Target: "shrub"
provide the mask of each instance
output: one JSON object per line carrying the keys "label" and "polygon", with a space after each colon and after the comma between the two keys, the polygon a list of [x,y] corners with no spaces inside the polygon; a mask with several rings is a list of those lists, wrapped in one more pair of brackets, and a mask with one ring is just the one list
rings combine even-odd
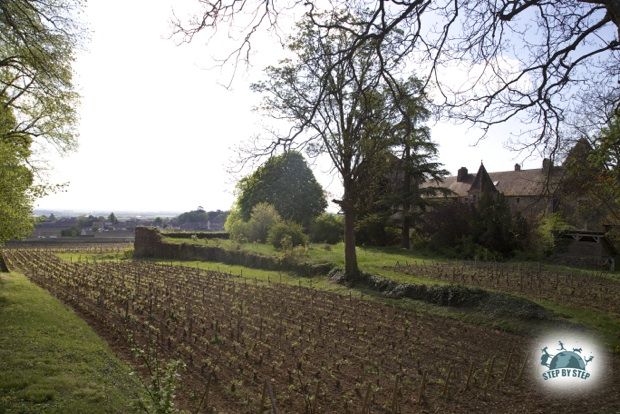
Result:
{"label": "shrub", "polygon": [[227,229],[229,232],[231,240],[238,242],[249,242],[248,235],[249,223],[239,220],[240,221],[235,221],[229,224]]}
{"label": "shrub", "polygon": [[368,214],[356,223],[356,239],[357,243],[362,245],[385,246],[398,244],[400,240],[400,230],[396,228],[387,226],[386,222],[386,218],[379,214]]}
{"label": "shrub", "polygon": [[322,243],[335,244],[343,240],[344,229],[342,217],[335,214],[324,213],[317,217],[310,226],[309,233],[310,241],[317,243]]}
{"label": "shrub", "polygon": [[534,239],[531,244],[535,254],[539,257],[549,256],[554,250],[556,246],[555,233],[561,231],[572,229],[572,226],[565,222],[559,213],[554,213],[546,215],[540,219],[539,223],[533,235]]}
{"label": "shrub", "polygon": [[238,209],[234,208],[229,215],[225,225],[226,230],[229,231],[231,239],[238,242],[265,242],[268,236],[269,230],[273,225],[282,221],[274,207],[266,203],[259,203],[254,207],[249,221],[243,221]]}
{"label": "shrub", "polygon": [[289,222],[280,222],[275,224],[269,229],[268,240],[275,248],[291,248],[295,246],[304,245],[307,243],[307,237],[304,233],[301,225],[294,222],[287,221]]}
{"label": "shrub", "polygon": [[228,232],[231,233],[234,225],[239,222],[242,222],[242,215],[239,208],[237,204],[236,204],[231,208],[230,212],[227,217],[224,225],[224,229]]}
{"label": "shrub", "polygon": [[253,209],[248,223],[247,236],[248,240],[254,242],[254,241],[263,242],[267,241],[268,235],[272,226],[282,221],[281,217],[273,206],[267,203],[258,203]]}

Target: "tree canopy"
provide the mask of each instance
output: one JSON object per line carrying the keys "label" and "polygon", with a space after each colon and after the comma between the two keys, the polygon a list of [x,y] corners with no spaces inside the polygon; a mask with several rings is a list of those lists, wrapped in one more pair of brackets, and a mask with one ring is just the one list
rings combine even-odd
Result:
{"label": "tree canopy", "polygon": [[35,144],[51,144],[62,152],[73,149],[77,143],[75,129],[77,95],[73,87],[71,65],[74,59],[74,51],[80,40],[81,30],[74,19],[81,6],[81,0],[12,0],[0,2],[0,193],[0,243],[8,239],[27,235],[31,230],[32,203],[37,198],[56,187],[35,180],[39,166],[32,156],[31,146]]}
{"label": "tree canopy", "polygon": [[209,220],[209,216],[207,212],[202,208],[198,208],[198,209],[183,213],[178,216],[177,220],[179,224],[186,224],[207,223]]}
{"label": "tree canopy", "polygon": [[32,204],[39,191],[38,187],[33,187],[33,174],[25,162],[30,155],[30,137],[23,135],[13,135],[16,121],[10,109],[0,104],[0,244],[10,239],[28,236],[32,230],[33,225],[32,214]]}
{"label": "tree canopy", "polygon": [[[565,130],[586,122],[591,130],[599,130],[620,107],[620,0],[545,1],[537,0],[408,0],[400,1],[364,0],[306,1],[270,0],[204,2],[197,0],[201,11],[193,19],[177,22],[177,34],[189,41],[203,30],[211,35],[222,28],[241,41],[227,58],[236,61],[249,58],[255,35],[262,30],[278,31],[292,7],[326,39],[335,31],[347,32],[351,40],[332,52],[335,59],[353,59],[356,53],[369,45],[379,61],[383,77],[390,78],[402,73],[401,61],[415,68],[425,90],[433,93],[435,101],[450,117],[479,125],[485,135],[493,125],[511,120],[529,124],[515,137],[520,143],[517,148],[536,148],[554,154],[566,135]],[[355,12],[360,18],[350,19],[347,12]]]}
{"label": "tree canopy", "polygon": [[278,148],[305,150],[312,155],[327,154],[342,182],[344,193],[341,199],[333,201],[339,205],[344,214],[345,270],[348,277],[355,278],[358,274],[354,228],[362,188],[369,173],[389,148],[395,145],[394,137],[400,127],[403,116],[408,116],[402,103],[408,100],[395,99],[387,90],[397,90],[399,94],[412,94],[411,90],[399,87],[402,83],[399,79],[383,77],[381,71],[382,63],[374,51],[374,46],[368,43],[364,49],[355,49],[353,58],[348,59],[348,52],[342,52],[353,40],[347,31],[336,30],[325,36],[314,26],[306,22],[299,25],[288,46],[294,57],[281,61],[278,66],[271,66],[266,69],[266,79],[252,87],[264,96],[262,109],[277,122],[287,121],[290,127],[253,150],[253,157],[271,153]]}
{"label": "tree canopy", "polygon": [[272,157],[250,175],[242,179],[238,184],[239,194],[237,201],[243,220],[248,221],[253,208],[258,204],[264,202],[273,205],[283,219],[290,220],[308,226],[314,218],[321,214],[328,205],[322,188],[315,178],[301,153],[294,151],[288,151],[280,155]]}
{"label": "tree canopy", "polygon": [[82,5],[80,0],[14,0],[0,2],[0,84],[7,99],[4,105],[12,109],[17,121],[11,134],[29,136],[35,139],[41,139],[53,144],[61,151],[69,150],[75,147],[76,131],[75,132],[77,94],[74,90],[71,66],[74,60],[74,51],[81,39],[81,29],[74,19]]}

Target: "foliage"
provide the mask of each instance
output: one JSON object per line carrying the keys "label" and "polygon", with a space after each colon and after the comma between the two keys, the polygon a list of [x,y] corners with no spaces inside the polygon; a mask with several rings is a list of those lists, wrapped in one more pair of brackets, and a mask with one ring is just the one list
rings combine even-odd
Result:
{"label": "foliage", "polygon": [[482,260],[496,260],[509,257],[517,250],[526,246],[529,239],[529,229],[523,217],[517,216],[513,218],[508,204],[503,194],[494,192],[481,193],[477,204],[460,203],[456,201],[433,205],[430,211],[426,212],[420,227],[420,232],[428,242],[429,247],[448,255],[463,258],[474,258]]}
{"label": "foliage", "polygon": [[396,228],[386,224],[386,218],[384,215],[377,213],[371,213],[358,220],[356,224],[356,240],[359,245],[385,246],[394,245],[398,243],[400,239],[400,231]]}
{"label": "foliage", "polygon": [[60,233],[61,237],[75,237],[80,236],[81,232],[81,228],[78,226],[72,226],[72,227],[64,229],[62,229]]}
{"label": "foliage", "polygon": [[227,224],[231,239],[240,242],[264,242],[268,240],[269,231],[275,224],[280,223],[282,219],[279,214],[273,206],[267,203],[258,203],[252,210],[249,221],[243,221],[240,214],[237,214],[236,209],[233,209],[227,220]]}
{"label": "foliage", "polygon": [[444,202],[433,204],[430,209],[423,214],[423,218],[419,224],[419,232],[424,240],[426,239],[430,248],[434,250],[441,250],[445,248],[455,248],[472,232],[471,223],[473,216],[473,206],[466,203],[461,203],[455,200],[447,200]]}
{"label": "foliage", "polygon": [[472,223],[472,236],[474,242],[491,251],[495,251],[507,258],[517,246],[516,240],[513,229],[513,223],[511,211],[504,195],[500,193],[483,192],[481,195],[476,207]]}
{"label": "foliage", "polygon": [[198,208],[198,209],[183,213],[177,217],[178,224],[188,224],[207,223],[209,218],[207,213],[204,209]]}
{"label": "foliage", "polygon": [[237,202],[232,207],[228,215],[224,224],[224,230],[230,233],[232,232],[232,228],[236,223],[244,221],[242,216]]}
{"label": "foliage", "polygon": [[153,340],[144,348],[138,345],[130,334],[128,341],[131,346],[131,350],[134,357],[146,372],[148,376],[145,380],[141,380],[146,393],[146,397],[140,400],[140,408],[148,414],[175,414],[179,413],[175,406],[176,391],[179,385],[180,377],[180,372],[185,369],[185,365],[183,361],[179,360],[173,360],[165,361],[160,354],[157,343]]}
{"label": "foliage", "polygon": [[305,234],[301,225],[295,222],[289,221],[282,221],[277,223],[276,223],[269,229],[268,236],[268,242],[277,248],[283,248],[287,247],[289,248],[301,245],[306,245],[308,241],[308,237]]}
{"label": "foliage", "polygon": [[[386,91],[397,84],[390,78],[381,77],[381,61],[373,54],[378,45],[376,40],[370,40],[352,53],[345,50],[352,46],[350,32],[338,30],[324,33],[306,21],[299,24],[288,45],[292,57],[266,69],[267,79],[253,85],[253,89],[264,96],[262,110],[279,124],[287,120],[290,126],[260,148],[252,151],[254,155],[262,153],[273,153],[279,146],[288,149],[306,149],[311,155],[328,154],[343,184],[344,193],[341,200],[336,200],[344,215],[345,269],[347,277],[356,278],[359,274],[355,246],[355,223],[357,204],[362,186],[361,176],[367,171],[392,143],[393,130],[398,120],[403,119],[399,107],[389,100]],[[353,12],[341,14],[333,13],[328,15],[335,23],[353,21],[359,18]]]}
{"label": "foliage", "polygon": [[33,174],[26,161],[30,156],[31,152],[30,148],[31,140],[27,135],[14,133],[17,123],[11,109],[2,104],[0,108],[0,244],[10,239],[28,236],[31,232],[33,227],[32,210],[32,205],[37,195],[41,194],[40,188],[33,185]]}
{"label": "foliage", "polygon": [[601,224],[620,224],[620,167],[618,163],[620,159],[620,116],[616,116],[611,119],[610,123],[591,139],[584,137],[578,140],[568,152],[564,164],[565,174],[562,179],[560,190],[561,196],[560,200],[562,212],[566,219],[573,224],[583,228],[595,227]]}
{"label": "foliage", "polygon": [[0,3],[0,81],[7,99],[5,106],[12,110],[20,121],[13,130],[12,134],[29,136],[34,139],[42,138],[53,144],[61,151],[69,150],[75,147],[76,104],[78,97],[73,87],[71,66],[74,60],[74,50],[80,43],[82,31],[75,19],[83,6],[81,0],[13,0]]}
{"label": "foliage", "polygon": [[323,191],[301,154],[295,151],[288,151],[280,155],[272,157],[264,164],[251,174],[243,179],[238,183],[239,195],[237,203],[244,220],[248,220],[253,209],[258,203],[265,202],[273,205],[278,212],[284,219],[294,221],[307,227],[314,218],[324,211],[327,205]]}
{"label": "foliage", "polygon": [[75,148],[75,132],[77,95],[73,90],[71,65],[74,59],[73,52],[80,38],[80,30],[71,16],[81,8],[81,2],[77,0],[15,0],[0,2],[0,82],[1,86],[0,133],[0,244],[10,238],[27,236],[32,228],[31,217],[33,200],[58,187],[40,184],[35,185],[33,178],[39,167],[30,150],[32,142],[51,143],[62,152]]}
{"label": "foliage", "polygon": [[553,213],[542,216],[538,223],[538,224],[532,234],[533,236],[533,240],[531,240],[530,249],[539,257],[549,256],[554,250],[556,246],[556,239],[555,235],[559,232],[572,229],[574,227],[567,223],[561,215],[560,213]]}
{"label": "foliage", "polygon": [[309,233],[310,241],[314,243],[323,243],[334,244],[342,241],[343,235],[343,221],[341,216],[335,214],[323,213],[314,220],[310,226]]}
{"label": "foliage", "polygon": [[108,221],[109,221],[113,224],[117,224],[118,222],[118,220],[113,212],[108,216]]}

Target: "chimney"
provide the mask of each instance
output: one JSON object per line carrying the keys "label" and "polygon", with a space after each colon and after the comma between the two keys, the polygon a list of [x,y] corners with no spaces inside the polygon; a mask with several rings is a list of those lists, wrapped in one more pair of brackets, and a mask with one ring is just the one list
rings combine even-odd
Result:
{"label": "chimney", "polygon": [[549,159],[544,157],[542,166],[543,172],[549,172],[553,167],[553,162]]}
{"label": "chimney", "polygon": [[468,171],[466,167],[462,167],[458,170],[457,177],[457,182],[464,182],[465,180],[468,175]]}
{"label": "chimney", "polygon": [[520,164],[516,163],[514,166],[514,171],[521,171],[521,167]]}

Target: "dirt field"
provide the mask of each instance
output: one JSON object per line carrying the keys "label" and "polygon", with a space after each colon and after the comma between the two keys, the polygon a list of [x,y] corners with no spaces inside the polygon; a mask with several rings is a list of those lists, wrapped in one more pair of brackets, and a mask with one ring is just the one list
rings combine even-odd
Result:
{"label": "dirt field", "polygon": [[620,412],[620,376],[613,373],[618,366],[618,356],[611,357],[605,385],[587,395],[558,399],[546,397],[531,377],[539,355],[529,355],[530,339],[443,318],[418,314],[389,306],[307,288],[271,283],[259,284],[224,273],[141,262],[66,263],[50,252],[30,250],[5,250],[4,255],[8,267],[20,271],[78,311],[110,341],[122,347],[130,331],[141,346],[155,345],[162,359],[179,358],[185,362],[183,405],[195,410],[197,396],[204,401],[202,412],[359,413],[413,413],[422,412],[453,413],[549,413]]}

